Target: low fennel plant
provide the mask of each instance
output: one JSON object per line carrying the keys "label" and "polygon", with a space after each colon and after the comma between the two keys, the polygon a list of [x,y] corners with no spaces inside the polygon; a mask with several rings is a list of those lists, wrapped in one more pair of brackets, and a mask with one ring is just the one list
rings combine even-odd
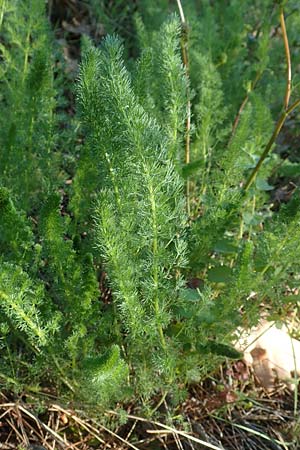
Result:
{"label": "low fennel plant", "polygon": [[[175,403],[183,397],[182,388],[199,381],[226,358],[242,358],[234,347],[237,328],[255,326],[263,313],[276,320],[283,320],[285,311],[298,306],[299,297],[286,295],[298,284],[300,233],[299,191],[295,189],[291,200],[276,211],[269,201],[280,157],[272,151],[280,130],[299,103],[290,80],[291,62],[284,13],[289,6],[264,0],[259,18],[251,2],[221,2],[214,8],[205,0],[199,17],[195,0],[180,15],[170,14],[167,3],[164,7],[144,0],[129,21],[134,26],[137,60],[128,58],[128,48],[116,34],[107,35],[97,47],[87,35],[82,38],[82,59],[76,84],[76,126],[71,125],[69,133],[79,133],[66,141],[79,143],[75,149],[62,148],[61,129],[56,105],[60,102],[52,38],[42,2],[14,0],[1,3],[1,109],[7,113],[1,116],[0,185],[0,319],[2,359],[0,381],[4,387],[36,391],[51,383],[66,398],[104,406],[134,397],[146,403],[157,393]],[[280,79],[268,69],[272,59],[279,61],[284,51],[285,57]],[[283,88],[283,110],[270,104],[275,92]],[[61,181],[69,177],[63,162],[68,158],[74,162],[74,173],[66,185]],[[283,39],[272,36],[274,23],[281,27]],[[107,298],[103,294],[103,278],[109,291]],[[157,26],[149,28],[151,13]]]}

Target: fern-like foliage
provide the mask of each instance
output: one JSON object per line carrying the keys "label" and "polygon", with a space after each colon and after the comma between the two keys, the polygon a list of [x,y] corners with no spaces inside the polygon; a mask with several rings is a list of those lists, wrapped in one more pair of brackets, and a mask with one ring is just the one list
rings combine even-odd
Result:
{"label": "fern-like foliage", "polygon": [[[128,373],[128,368],[124,361],[120,356],[120,348],[115,344],[111,349],[100,356],[86,358],[83,362],[81,377],[81,394],[87,402],[88,398],[90,403],[93,405],[96,403],[103,405],[110,404],[112,400],[115,401],[120,401],[126,392],[125,384]],[[119,385],[123,385],[122,393],[120,392]]]}
{"label": "fern-like foliage", "polygon": [[0,289],[1,309],[11,321],[12,325],[23,332],[27,337],[30,343],[39,350],[49,342],[49,329],[51,329],[51,322],[45,324],[45,318],[41,318],[41,304],[43,300],[43,287],[34,285],[26,273],[16,266],[6,263],[2,263],[0,277]]}
{"label": "fern-like foliage", "polygon": [[47,190],[52,182],[52,176],[55,165],[55,157],[54,148],[55,138],[54,129],[55,123],[54,110],[56,103],[53,82],[53,73],[50,34],[45,13],[45,5],[39,0],[24,1],[20,0],[13,0],[2,5],[2,13],[4,18],[1,31],[3,43],[1,45],[2,60],[0,69],[2,84],[5,88],[2,94],[0,106],[1,110],[1,139],[0,143],[3,150],[0,156],[0,171],[2,183],[14,191],[18,205],[27,210],[33,207],[37,199],[43,191]]}
{"label": "fern-like foliage", "polygon": [[[145,397],[153,391],[153,385],[148,378],[159,375],[165,386],[176,379],[177,372],[187,379],[195,379],[215,364],[218,358],[234,354],[230,347],[236,327],[243,323],[250,326],[258,321],[261,301],[271,294],[266,288],[267,270],[257,277],[255,260],[261,238],[268,245],[258,228],[263,213],[258,207],[264,204],[268,187],[266,180],[274,164],[272,158],[267,161],[249,194],[245,196],[241,188],[246,175],[256,161],[272,131],[273,119],[260,93],[249,92],[246,106],[238,121],[238,127],[232,131],[228,119],[229,110],[223,99],[231,91],[224,81],[220,61],[209,51],[197,47],[192,50],[191,81],[196,70],[202,81],[194,86],[195,122],[191,152],[194,162],[183,165],[182,152],[186,119],[186,106],[190,99],[190,86],[179,57],[179,26],[173,16],[156,32],[149,32],[138,15],[135,22],[142,51],[132,76],[123,62],[120,42],[114,37],[108,37],[98,50],[86,42],[78,89],[79,105],[86,138],[83,161],[93,174],[94,183],[87,203],[91,205],[95,190],[99,190],[96,212],[96,236],[112,289],[120,343],[125,333],[126,353],[138,384],[143,386]],[[193,217],[189,227],[183,212],[184,205],[183,186],[187,177],[191,184],[193,200]],[[256,51],[263,59],[257,69],[261,75],[267,65],[269,41],[265,34]],[[204,278],[204,290],[186,289],[183,275]],[[204,12],[215,24],[211,31],[212,42],[219,34],[218,21],[207,1]],[[237,57],[241,65],[232,77],[243,74],[246,55],[243,51]],[[87,183],[77,190],[80,194],[92,184]],[[237,38],[232,37],[231,48],[237,48]],[[95,158],[96,164],[89,164],[90,158]],[[240,40],[246,36],[241,28]],[[242,7],[235,14],[244,13]],[[226,18],[230,7],[221,18]],[[227,75],[233,69],[227,66]],[[200,338],[202,345],[194,344]],[[167,36],[162,44],[161,35]]]}
{"label": "fern-like foliage", "polygon": [[[37,0],[0,0],[1,73],[0,120],[0,311],[1,385],[25,389],[27,384],[53,385],[60,394],[67,387],[73,399],[104,406],[132,397],[145,401],[159,392],[164,400],[168,392],[174,402],[179,401],[181,387],[200,380],[226,358],[241,358],[232,346],[238,326],[255,326],[263,314],[282,321],[283,312],[298,305],[299,297],[288,293],[299,286],[299,193],[297,188],[288,204],[280,207],[270,204],[269,193],[277,182],[276,173],[280,155],[266,157],[250,189],[245,189],[245,183],[263,151],[273,131],[275,113],[280,107],[277,93],[285,90],[280,33],[274,34],[277,24],[276,8],[271,0],[257,1],[201,1],[191,0],[184,5],[187,22],[184,27],[174,12],[176,2],[146,0],[130,3],[119,0],[109,12],[106,2],[87,2],[109,31],[119,30],[125,39],[129,31],[114,23],[118,15],[135,36],[128,44],[112,33],[97,48],[87,36],[82,39],[82,60],[76,85],[77,114],[70,127],[65,111],[63,132],[56,126],[63,108],[56,110],[59,62],[54,68],[53,47],[43,1]],[[71,180],[57,188],[66,164]],[[297,163],[283,166],[295,170]]]}
{"label": "fern-like foliage", "polygon": [[[156,147],[158,139],[163,139],[167,150],[167,156],[172,160],[183,163],[179,150],[184,134],[184,127],[187,112],[186,108],[188,97],[188,84],[180,57],[179,34],[180,30],[178,19],[172,16],[162,28],[145,42],[137,68],[134,72],[132,90],[136,95],[140,106],[138,114],[140,116],[148,112],[153,120],[158,122],[162,129],[160,136],[155,129],[157,125],[151,126],[152,134],[152,146]],[[84,132],[86,136],[87,144],[83,147],[74,186],[75,197],[72,201],[72,209],[79,220],[91,213],[96,190],[106,183],[106,178],[115,177],[114,168],[114,158],[118,158],[117,153],[113,155],[106,151],[107,143],[116,134],[118,117],[114,116],[113,123],[109,123],[109,111],[110,107],[107,90],[106,103],[97,104],[97,99],[99,88],[95,73],[101,70],[107,73],[107,68],[102,64],[101,69],[99,65],[98,50],[91,50],[87,41],[82,48],[87,47],[88,63],[84,59],[81,70],[85,77],[80,77],[79,102]],[[134,100],[127,97],[127,103],[126,108],[130,108]],[[92,163],[98,158],[99,150],[105,160]],[[167,45],[162,44],[160,37],[162,33],[165,37]],[[108,69],[111,65],[110,59],[113,55],[107,54]],[[116,76],[116,67],[112,67],[111,76]],[[96,115],[106,117],[101,124]],[[120,115],[119,109],[115,107],[115,114]],[[125,79],[121,82],[125,85],[129,81]],[[151,49],[146,47],[151,41]]]}
{"label": "fern-like foliage", "polygon": [[27,265],[32,264],[34,257],[33,249],[34,245],[34,238],[30,223],[24,215],[19,213],[15,207],[10,197],[8,190],[0,187],[0,210],[1,214],[0,233],[0,249],[1,255],[5,257],[6,260],[18,264],[25,264],[27,261]]}
{"label": "fern-like foliage", "polygon": [[[185,253],[185,245],[180,234],[184,228],[184,199],[182,193],[182,184],[173,164],[168,159],[168,143],[170,138],[158,124],[141,106],[134,94],[130,77],[122,60],[122,47],[118,39],[111,37],[106,39],[100,50],[89,49],[81,72],[79,96],[84,121],[95,124],[87,140],[98,143],[98,159],[101,163],[103,188],[96,211],[98,242],[107,263],[108,272],[120,315],[121,327],[127,334],[129,358],[144,359],[149,368],[154,364],[155,354],[148,362],[150,350],[155,347],[160,348],[160,358],[170,358],[167,354],[168,344],[163,332],[171,320],[171,304],[175,302],[182,282],[180,276],[176,278],[176,270],[184,265]],[[92,100],[97,109],[92,110],[88,106]],[[161,370],[166,371],[168,366],[160,362]],[[97,92],[87,87],[95,86]],[[91,74],[94,81],[90,85]]]}
{"label": "fern-like foliage", "polygon": [[[184,134],[184,128],[186,123],[187,113],[187,104],[190,94],[188,88],[188,82],[183,64],[181,60],[181,51],[180,42],[181,28],[177,17],[171,17],[162,25],[160,29],[149,36],[147,40],[141,38],[141,62],[145,53],[146,59],[149,51],[149,42],[150,40],[152,51],[152,70],[148,74],[148,78],[152,81],[151,85],[151,92],[155,105],[156,114],[160,113],[158,118],[168,137],[168,157],[183,163],[183,156],[181,150]],[[141,99],[146,98],[145,93],[139,88]],[[147,75],[143,72],[139,79],[147,80]],[[164,36],[163,41],[160,36]]]}
{"label": "fern-like foliage", "polygon": [[[47,199],[41,212],[40,232],[42,237],[42,256],[44,263],[43,271],[46,277],[52,299],[59,309],[64,315],[65,325],[63,333],[66,347],[75,364],[87,351],[93,343],[95,336],[90,334],[92,329],[99,324],[100,305],[97,304],[98,288],[92,256],[88,254],[83,255],[77,254],[73,247],[73,242],[67,235],[67,226],[60,212],[60,195],[53,194]],[[79,347],[81,350],[78,354]]]}

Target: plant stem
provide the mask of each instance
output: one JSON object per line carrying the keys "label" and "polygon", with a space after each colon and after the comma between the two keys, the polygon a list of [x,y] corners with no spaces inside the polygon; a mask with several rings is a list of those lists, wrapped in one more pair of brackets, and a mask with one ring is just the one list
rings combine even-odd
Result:
{"label": "plant stem", "polygon": [[[287,65],[287,76],[286,91],[284,101],[284,109],[287,111],[291,92],[291,60],[289,46],[288,38],[286,29],[285,22],[283,7],[280,7],[280,24],[282,31],[285,50],[286,59]],[[234,136],[242,113],[244,109],[248,102],[250,93],[254,90],[256,86],[262,75],[262,71],[258,71],[256,76],[252,84],[249,91],[245,97],[234,120],[234,123],[233,123],[231,136],[228,144],[229,146]]]}
{"label": "plant stem", "polygon": [[272,146],[276,140],[279,133],[283,125],[286,118],[286,112],[283,112],[278,121],[276,125],[275,129],[260,158],[256,165],[245,184],[244,189],[247,192],[255,178],[255,177],[263,162],[267,156]]}
{"label": "plant stem", "polygon": [[0,28],[1,30],[2,26],[5,10],[6,6],[6,0],[2,0],[4,1],[0,2],[1,4],[0,19]]}
{"label": "plant stem", "polygon": [[181,0],[177,0],[177,3],[179,11],[180,17],[182,24],[182,25],[186,25],[186,23],[184,13],[181,2]]}
{"label": "plant stem", "polygon": [[[154,307],[156,318],[159,319],[159,309],[160,311],[159,302],[159,298],[158,293],[159,289],[158,270],[157,262],[158,244],[158,234],[157,217],[156,204],[153,185],[152,186],[150,174],[145,163],[145,171],[149,180],[148,186],[150,199],[151,210],[153,230],[153,241],[152,248],[154,261],[153,266],[153,271],[154,293]],[[165,351],[166,347],[165,339],[162,327],[158,320],[157,327],[162,347]]]}
{"label": "plant stem", "polygon": [[244,191],[248,191],[257,173],[263,162],[267,156],[272,146],[275,142],[287,117],[300,103],[300,99],[296,100],[289,108],[289,103],[291,91],[291,62],[289,46],[285,23],[283,7],[281,5],[280,10],[280,22],[282,31],[285,50],[285,54],[287,66],[286,88],[284,100],[284,110],[278,120],[275,127],[274,131],[261,156],[258,162],[249,177],[244,187]]}
{"label": "plant stem", "polygon": [[165,401],[167,396],[169,392],[169,391],[166,390],[163,394],[162,397],[156,406],[152,409],[150,415],[151,413],[151,416],[156,412]]}
{"label": "plant stem", "polygon": [[290,98],[291,90],[291,61],[289,45],[287,33],[285,23],[283,7],[281,5],[280,12],[280,21],[283,37],[285,51],[287,67],[287,76],[286,89],[284,101],[284,109],[287,110],[288,108]]}
{"label": "plant stem", "polygon": [[28,64],[30,48],[30,37],[31,31],[30,26],[27,27],[29,28],[26,37],[25,44],[26,44],[24,56],[23,71],[22,83],[24,84],[26,77],[28,69]]}
{"label": "plant stem", "polygon": [[115,175],[113,166],[109,155],[108,152],[104,152],[105,157],[108,167],[114,191],[116,201],[119,212],[120,214],[121,206],[121,199],[119,190]]}
{"label": "plant stem", "polygon": [[250,93],[253,92],[256,86],[262,75],[262,71],[258,71],[254,80],[251,84],[251,86],[241,105],[235,118],[233,123],[231,135],[228,143],[228,147],[230,145],[234,136],[241,117],[242,113],[246,106],[249,100]]}
{"label": "plant stem", "polygon": [[66,377],[64,371],[58,361],[54,353],[51,349],[49,349],[49,353],[51,356],[53,361],[61,376],[61,380],[74,394],[75,390],[75,389],[70,382]]}
{"label": "plant stem", "polygon": [[[183,64],[185,68],[185,72],[187,83],[187,111],[186,126],[185,149],[185,163],[188,164],[190,163],[190,141],[191,119],[191,104],[190,97],[189,74],[189,67],[188,44],[188,40],[187,38],[188,34],[187,25],[184,13],[181,2],[181,0],[177,0],[177,3],[181,21],[183,34],[181,44],[182,52]],[[186,187],[187,209],[187,213],[190,217],[190,182],[187,177]]]}
{"label": "plant stem", "polygon": [[286,119],[290,113],[300,105],[300,99],[298,99],[286,110],[282,113],[277,122],[274,131],[261,156],[258,162],[249,177],[245,184],[244,189],[246,192],[249,189],[256,175],[262,164],[268,155],[269,152],[272,146],[275,142],[277,138]]}

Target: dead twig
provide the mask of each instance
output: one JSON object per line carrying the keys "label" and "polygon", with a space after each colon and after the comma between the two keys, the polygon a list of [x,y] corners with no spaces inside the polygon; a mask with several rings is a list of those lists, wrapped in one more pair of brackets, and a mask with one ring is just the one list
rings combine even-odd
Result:
{"label": "dead twig", "polygon": [[[155,433],[160,434],[162,432],[166,432],[166,431],[172,434],[176,434],[179,436],[183,437],[188,440],[194,442],[201,444],[205,447],[214,450],[222,450],[222,448],[213,444],[210,443],[197,438],[192,435],[187,433],[180,430],[178,430],[160,422],[147,419],[129,414],[126,416],[131,419],[137,420],[142,422],[146,422],[153,425],[157,426],[161,428],[161,430],[151,430],[151,434],[157,432]],[[110,410],[106,412],[111,415],[118,415],[118,412]]]}
{"label": "dead twig", "polygon": [[[185,148],[185,163],[188,164],[190,163],[190,143],[191,121],[191,106],[190,95],[189,72],[189,66],[188,43],[188,28],[183,9],[181,2],[181,0],[177,0],[177,2],[182,28],[182,38],[181,42],[183,65],[184,65],[187,84],[187,112],[186,125]],[[186,186],[187,208],[187,213],[190,217],[190,183],[187,178]]]}
{"label": "dead twig", "polygon": [[249,177],[244,186],[244,191],[248,191],[254,180],[262,164],[268,155],[280,132],[287,118],[300,104],[300,99],[296,100],[291,106],[287,106],[289,105],[291,90],[291,62],[289,46],[286,28],[285,26],[284,13],[283,7],[281,5],[280,10],[280,21],[282,32],[285,50],[285,54],[287,67],[286,88],[284,99],[284,110],[280,116],[277,122],[273,133],[255,167],[251,173]]}
{"label": "dead twig", "polygon": [[262,75],[261,71],[257,72],[257,73],[255,78],[251,84],[251,86],[240,106],[240,107],[236,116],[233,124],[230,138],[228,143],[228,147],[230,145],[235,135],[237,127],[239,123],[242,114],[249,100],[251,92],[253,92],[260,79]]}
{"label": "dead twig", "polygon": [[70,411],[63,408],[58,405],[52,405],[52,409],[59,411],[63,413],[67,416],[69,417],[76,423],[91,434],[94,438],[98,440],[101,444],[105,444],[105,441],[99,436],[99,432],[91,426],[84,421],[79,417]]}
{"label": "dead twig", "polygon": [[285,52],[287,69],[286,88],[285,96],[284,101],[284,109],[287,110],[288,108],[291,92],[291,61],[289,45],[288,39],[285,22],[283,7],[281,5],[280,12],[280,23],[283,37]]}

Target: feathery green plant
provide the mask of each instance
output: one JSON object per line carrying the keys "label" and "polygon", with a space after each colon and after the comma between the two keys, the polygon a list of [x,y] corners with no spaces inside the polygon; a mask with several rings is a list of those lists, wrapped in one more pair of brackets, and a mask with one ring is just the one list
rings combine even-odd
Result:
{"label": "feathery green plant", "polygon": [[55,149],[55,121],[54,110],[56,105],[53,81],[53,63],[51,51],[51,39],[50,32],[45,15],[45,5],[39,0],[13,0],[2,5],[1,52],[0,76],[3,88],[0,105],[1,109],[1,130],[0,143],[2,150],[0,157],[0,169],[1,183],[13,191],[18,205],[27,210],[37,205],[37,200],[41,198],[41,194],[49,189],[54,180],[56,154]]}
{"label": "feathery green plant", "polygon": [[[120,312],[120,333],[126,332],[128,344],[127,356],[132,360],[144,360],[146,365],[152,348],[157,347],[157,357],[153,354],[153,362],[171,380],[175,376],[170,373],[174,370],[175,361],[171,361],[163,331],[171,321],[170,306],[175,303],[182,280],[180,276],[175,276],[176,272],[184,263],[184,241],[180,233],[185,221],[182,185],[172,162],[168,160],[168,145],[173,146],[173,139],[163,132],[155,120],[144,111],[134,94],[129,75],[122,60],[122,48],[117,38],[107,38],[100,51],[90,48],[82,68],[79,90],[83,118],[95,122],[87,141],[97,142],[98,150],[98,159],[103,161],[100,167],[106,169],[101,178],[102,185],[99,205],[96,209],[98,228],[97,238],[109,268],[109,274],[116,298],[117,308]],[[87,85],[93,69],[92,78],[97,89],[96,93]],[[94,110],[88,107],[93,100]],[[113,116],[113,120],[109,122],[108,114]],[[149,381],[151,376],[149,369]]]}
{"label": "feathery green plant", "polygon": [[[76,400],[103,405],[135,396],[146,403],[154,393],[178,402],[181,387],[200,380],[226,358],[240,358],[241,354],[233,348],[237,327],[256,325],[266,304],[273,319],[281,319],[282,307],[295,306],[296,298],[287,296],[287,288],[297,284],[299,244],[299,191],[295,190],[292,200],[277,211],[270,205],[269,192],[273,190],[279,157],[270,153],[284,120],[298,106],[298,100],[285,75],[286,69],[282,63],[283,43],[273,32],[279,14],[283,29],[283,7],[264,0],[258,15],[257,2],[204,2],[190,1],[185,10],[187,21],[183,23],[173,13],[176,5],[143,0],[136,7],[137,15],[123,18],[135,34],[134,47],[129,50],[115,34],[107,36],[97,48],[87,36],[82,41],[82,59],[76,88],[79,131],[76,152],[68,149],[75,163],[75,174],[70,187],[58,187],[62,169],[58,163],[66,157],[56,145],[59,133],[53,48],[43,4],[39,0],[0,2],[1,48],[1,86],[0,153],[0,311],[1,349],[3,360],[0,376],[1,383],[18,389],[38,383],[41,387],[50,382],[62,393],[62,384]],[[284,100],[284,111],[278,115],[279,101],[273,94],[280,89]],[[105,297],[103,283],[105,277],[111,292]],[[128,59],[127,54],[139,54],[137,60]],[[275,63],[279,68],[278,75],[272,72]],[[280,116],[274,131],[274,117]],[[149,28],[150,17],[156,25]]]}

